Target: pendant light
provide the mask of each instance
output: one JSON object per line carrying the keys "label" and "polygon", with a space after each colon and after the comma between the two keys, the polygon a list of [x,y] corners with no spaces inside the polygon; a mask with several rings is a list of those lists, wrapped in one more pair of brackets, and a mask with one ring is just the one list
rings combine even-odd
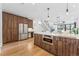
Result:
{"label": "pendant light", "polygon": [[47,16],[48,21],[49,19],[50,15],[49,17],[49,12],[50,8],[47,8],[48,13]]}
{"label": "pendant light", "polygon": [[70,14],[67,12],[69,12],[68,5],[68,1],[67,4],[66,15]]}
{"label": "pendant light", "polygon": [[48,19],[49,17],[49,12],[50,8],[47,8],[48,12]]}

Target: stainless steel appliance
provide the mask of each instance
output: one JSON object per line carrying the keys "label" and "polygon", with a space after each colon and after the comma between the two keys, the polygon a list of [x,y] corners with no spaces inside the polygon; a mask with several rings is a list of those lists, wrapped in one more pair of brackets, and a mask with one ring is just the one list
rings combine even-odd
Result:
{"label": "stainless steel appliance", "polygon": [[24,24],[20,23],[19,26],[19,40],[22,40],[27,39],[28,35],[28,24]]}
{"label": "stainless steel appliance", "polygon": [[43,38],[42,42],[52,45],[53,45],[53,36],[49,35],[43,35]]}

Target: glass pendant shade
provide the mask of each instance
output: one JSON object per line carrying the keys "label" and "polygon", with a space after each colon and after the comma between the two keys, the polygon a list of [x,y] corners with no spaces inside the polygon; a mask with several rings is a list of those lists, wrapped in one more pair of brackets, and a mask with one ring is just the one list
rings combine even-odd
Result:
{"label": "glass pendant shade", "polygon": [[66,11],[66,15],[70,14],[67,12],[69,11],[67,7]]}
{"label": "glass pendant shade", "polygon": [[68,11],[67,13],[66,11],[66,15],[69,15]]}

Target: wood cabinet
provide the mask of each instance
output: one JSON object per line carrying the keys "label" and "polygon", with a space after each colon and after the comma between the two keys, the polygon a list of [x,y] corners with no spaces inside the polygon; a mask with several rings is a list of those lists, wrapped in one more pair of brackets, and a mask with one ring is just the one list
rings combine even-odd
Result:
{"label": "wood cabinet", "polygon": [[[77,54],[79,57],[79,40],[77,40],[78,43]],[[76,43],[76,45],[77,45],[77,44]],[[76,47],[76,46],[75,45],[75,47]]]}
{"label": "wood cabinet", "polygon": [[[30,28],[31,27],[32,29],[33,25],[32,23],[33,21],[24,17],[19,16],[5,12],[4,11],[2,15],[3,19],[3,43],[7,43],[17,41],[19,40],[19,23],[25,23],[29,25],[31,26],[27,26]],[[30,20],[29,22],[27,21]]]}
{"label": "wood cabinet", "polygon": [[[18,19],[17,21],[18,17],[17,16],[13,16],[12,23],[12,40],[14,41],[18,41],[19,37],[18,36],[18,31],[19,33],[18,29],[19,31],[18,26]],[[16,38],[16,39],[15,40],[15,38]]]}
{"label": "wood cabinet", "polygon": [[63,41],[62,48],[63,48],[62,51],[62,56],[66,56],[66,49],[65,44],[66,46],[66,41],[67,39],[66,38],[62,38],[62,43]]}
{"label": "wood cabinet", "polygon": [[5,13],[3,11],[3,43],[14,42],[14,41],[18,41],[18,30],[17,32],[18,29],[17,16],[15,16],[11,14]]}
{"label": "wood cabinet", "polygon": [[34,44],[37,45],[38,45],[38,34],[34,34]]}
{"label": "wood cabinet", "polygon": [[51,38],[53,39],[53,42],[51,46],[50,47],[50,53],[51,53],[55,55],[57,55],[57,38],[55,37]]}
{"label": "wood cabinet", "polygon": [[[51,53],[57,56],[75,56],[79,55],[79,40],[74,38],[66,37],[57,36],[53,36],[52,41],[53,39],[52,44],[52,45],[46,43],[42,41],[43,39],[42,35],[43,36],[42,34],[35,34],[34,38],[35,36],[34,41],[35,45],[36,45],[44,49],[50,53]],[[40,38],[39,39],[39,37],[40,37]]]}
{"label": "wood cabinet", "polygon": [[23,17],[17,16],[18,18],[18,23],[21,23],[28,24],[29,29],[30,28],[33,28],[33,21],[29,19]]}
{"label": "wood cabinet", "polygon": [[[8,19],[8,15],[4,13],[2,14],[3,20],[3,40],[5,44],[7,40],[8,41],[9,41],[7,33],[9,34],[11,33],[8,33],[8,28],[7,30],[8,26],[8,21],[7,23]],[[5,17],[4,18],[4,16],[5,16]],[[4,19],[5,19],[5,20],[4,21]]]}
{"label": "wood cabinet", "polygon": [[49,52],[50,52],[50,45],[43,42],[42,41],[41,47],[42,45],[42,48]]}
{"label": "wood cabinet", "polygon": [[33,28],[32,24],[33,26],[33,21],[28,19],[28,24],[29,22],[28,26],[29,28]]}
{"label": "wood cabinet", "polygon": [[58,45],[57,50],[58,50],[57,54],[58,56],[62,56],[63,54],[62,55],[63,51],[62,53],[63,46],[62,48],[63,42],[61,37],[56,37],[58,42],[57,43],[57,47]]}
{"label": "wood cabinet", "polygon": [[57,40],[57,55],[60,56],[76,56],[77,54],[78,43],[78,39],[65,37],[60,37],[56,36]]}
{"label": "wood cabinet", "polygon": [[34,34],[34,40],[35,38],[34,43],[34,44],[41,47],[42,41],[42,35],[40,34]]}

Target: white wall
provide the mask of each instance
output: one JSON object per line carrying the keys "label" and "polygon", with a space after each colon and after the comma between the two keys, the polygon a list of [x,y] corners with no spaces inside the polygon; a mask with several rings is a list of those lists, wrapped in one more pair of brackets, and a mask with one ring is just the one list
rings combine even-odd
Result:
{"label": "white wall", "polygon": [[0,49],[2,46],[2,5],[0,3]]}

